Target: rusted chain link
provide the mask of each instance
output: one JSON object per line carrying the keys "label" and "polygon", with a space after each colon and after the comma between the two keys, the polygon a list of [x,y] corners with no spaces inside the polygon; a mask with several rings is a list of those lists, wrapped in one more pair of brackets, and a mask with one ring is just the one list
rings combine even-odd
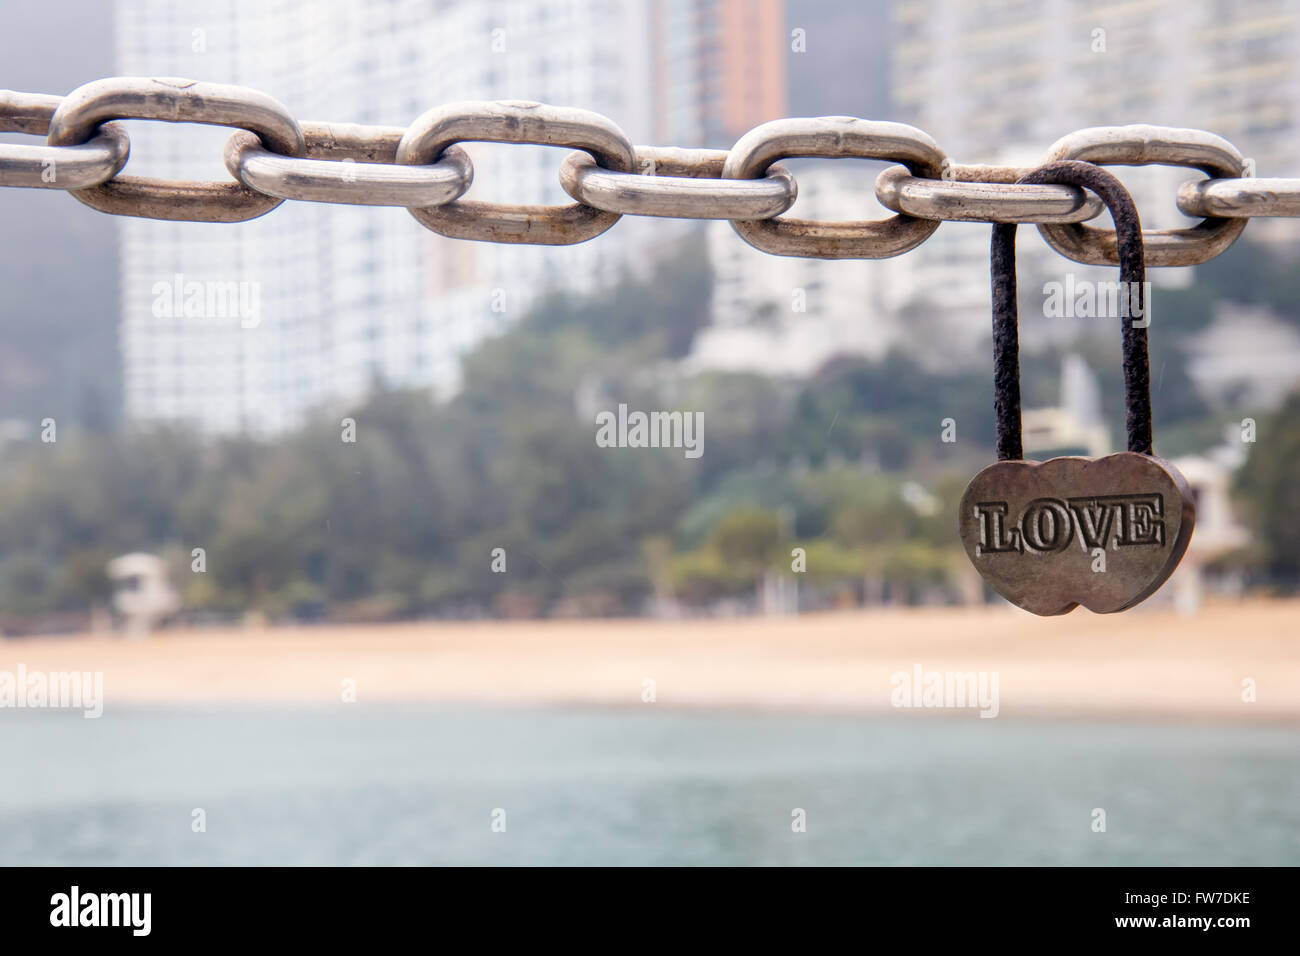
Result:
{"label": "rusted chain link", "polygon": [[[755,127],[727,151],[632,145],[616,124],[595,112],[522,101],[458,102],[429,110],[406,128],[297,121],[281,103],[254,89],[169,78],[115,77],[88,83],[64,97],[0,90],[0,131],[47,136],[45,145],[0,144],[0,185],[63,190],[96,209],[118,215],[181,221],[238,222],[262,215],[286,200],[406,207],[425,227],[455,238],[508,243],[569,244],[597,237],[624,215],[727,220],[749,244],[775,255],[828,258],[886,258],[919,246],[944,221],[1035,223],[1049,245],[1070,259],[1094,265],[1116,262],[1115,232],[1084,225],[1104,209],[1098,196],[1075,185],[1019,183],[1030,167],[955,164],[926,133],[909,126],[847,117],[780,119]],[[1180,186],[1178,209],[1203,221],[1187,228],[1143,231],[1148,266],[1194,265],[1211,259],[1232,244],[1251,217],[1300,217],[1300,179],[1255,179],[1245,175],[1246,163],[1231,143],[1206,131],[1125,125],[1078,130],[1053,144],[1041,162],[1074,160],[1097,164],[1187,166],[1211,177]],[[121,174],[131,149],[121,118],[234,126],[224,152],[230,182],[177,182]],[[473,141],[568,146],[575,150],[559,166],[560,185],[577,202],[561,207],[492,204],[462,198],[475,178],[469,153],[457,144]],[[876,176],[875,195],[895,216],[876,221],[826,222],[784,217],[799,195],[796,179],[778,160],[805,156],[899,161]]]}

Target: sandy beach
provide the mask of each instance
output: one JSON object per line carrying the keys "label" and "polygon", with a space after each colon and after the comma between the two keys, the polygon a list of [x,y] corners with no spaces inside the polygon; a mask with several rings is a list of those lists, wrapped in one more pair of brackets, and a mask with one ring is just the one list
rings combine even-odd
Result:
{"label": "sandy beach", "polygon": [[[1300,601],[1254,601],[1210,604],[1192,618],[1161,609],[1100,617],[1080,610],[1060,618],[1044,620],[1010,608],[873,610],[767,619],[477,622],[295,628],[170,631],[144,638],[108,636],[0,640],[0,671],[102,671],[105,706],[258,704],[338,706],[347,680],[354,682],[356,705],[383,702],[650,706],[642,699],[653,685],[654,706],[859,711],[890,711],[893,674],[923,672],[996,672],[1000,715],[1203,717],[1251,721],[1300,721]],[[1255,701],[1243,701],[1244,681],[1254,681]]]}

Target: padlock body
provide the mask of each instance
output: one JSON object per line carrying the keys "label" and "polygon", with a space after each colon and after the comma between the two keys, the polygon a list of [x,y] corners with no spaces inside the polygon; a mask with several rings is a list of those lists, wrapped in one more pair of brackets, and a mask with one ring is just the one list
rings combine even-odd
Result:
{"label": "padlock body", "polygon": [[962,543],[974,566],[997,592],[1018,606],[1039,615],[1061,615],[1081,604],[1097,614],[1128,610],[1154,593],[1172,573],[1188,546],[1195,520],[1195,506],[1189,485],[1176,468],[1159,457],[1124,451],[1097,459],[1070,456],[1045,461],[1000,461],[985,468],[968,484],[959,509],[959,530]]}

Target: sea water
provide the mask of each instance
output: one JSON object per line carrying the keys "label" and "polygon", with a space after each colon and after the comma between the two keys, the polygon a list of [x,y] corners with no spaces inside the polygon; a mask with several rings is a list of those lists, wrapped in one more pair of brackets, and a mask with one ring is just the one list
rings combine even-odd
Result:
{"label": "sea water", "polygon": [[108,709],[97,721],[69,712],[0,710],[0,864],[278,865],[282,864],[667,865],[897,864],[1300,865],[1300,727],[1040,720],[912,713],[883,716],[668,711],[652,705],[626,710],[381,707],[355,704],[329,709],[166,711]]}

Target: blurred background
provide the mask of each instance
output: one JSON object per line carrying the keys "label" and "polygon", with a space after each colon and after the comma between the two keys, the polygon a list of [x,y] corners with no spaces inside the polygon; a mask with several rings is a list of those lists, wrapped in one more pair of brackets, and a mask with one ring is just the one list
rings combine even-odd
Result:
{"label": "blurred background", "polygon": [[[0,862],[1296,863],[1300,858],[1300,657],[1295,650],[1300,554],[1300,223],[1257,219],[1225,254],[1198,268],[1153,269],[1152,388],[1157,453],[1175,461],[1196,489],[1197,531],[1175,579],[1131,616],[1031,620],[986,590],[960,550],[954,512],[966,480],[994,459],[987,225],[946,222],[920,249],[880,262],[778,259],[747,246],[728,224],[625,217],[597,240],[566,248],[446,240],[398,209],[290,202],[237,226],[108,217],[52,191],[7,189],[0,224],[0,634],[0,665],[104,672],[105,718],[3,709]],[[179,76],[259,88],[302,119],[405,126],[430,107],[464,99],[530,99],[605,113],[637,144],[727,148],[751,127],[784,116],[848,115],[913,123],[957,162],[1034,165],[1059,137],[1086,126],[1140,123],[1201,128],[1228,138],[1263,176],[1300,176],[1300,0],[1077,2],[957,0],[372,0],[350,2],[86,0],[11,10],[0,86],[55,95],[108,75]],[[1122,378],[1116,320],[1045,315],[1045,283],[1117,278],[1059,257],[1025,227],[1019,233],[1026,454],[1104,454],[1123,446]],[[1004,675],[998,721],[891,709],[889,675],[915,664]],[[132,174],[222,180],[226,129],[129,121]],[[473,144],[473,199],[565,204],[557,173],[564,149]],[[799,217],[878,218],[873,163],[794,159]],[[702,413],[704,454],[597,446],[595,415],[620,406]],[[256,289],[257,316],[187,317],[159,307],[159,291],[197,280]],[[1149,228],[1185,224],[1173,196],[1195,170],[1119,169]],[[516,805],[523,820],[512,843],[488,830],[488,810]],[[190,830],[195,807],[219,807],[220,835]],[[1096,807],[1120,809],[1120,833],[1089,829]],[[790,811],[807,806],[813,826],[793,834]]]}

